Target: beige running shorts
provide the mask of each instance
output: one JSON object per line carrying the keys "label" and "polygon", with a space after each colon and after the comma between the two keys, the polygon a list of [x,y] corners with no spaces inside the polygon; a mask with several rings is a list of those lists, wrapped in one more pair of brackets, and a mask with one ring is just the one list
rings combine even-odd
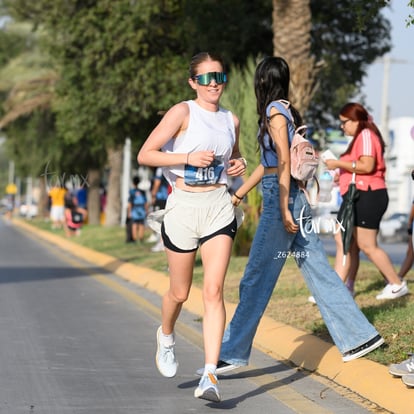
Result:
{"label": "beige running shorts", "polygon": [[[163,218],[165,232],[172,243],[177,247],[185,251],[191,251],[198,247],[200,239],[210,235],[227,226],[233,221],[236,215],[238,228],[243,220],[241,208],[236,211],[231,201],[231,196],[228,191],[226,186],[222,186],[214,190],[205,192],[189,192],[175,188],[169,196],[167,201],[165,210],[156,212],[156,217],[149,217],[150,226],[158,231]],[[150,223],[155,219],[159,224]]]}

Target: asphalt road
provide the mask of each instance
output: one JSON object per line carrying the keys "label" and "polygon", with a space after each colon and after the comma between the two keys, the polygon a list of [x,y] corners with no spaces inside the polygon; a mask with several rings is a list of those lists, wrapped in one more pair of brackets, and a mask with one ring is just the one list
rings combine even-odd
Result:
{"label": "asphalt road", "polygon": [[202,365],[200,320],[184,311],[177,327],[177,356],[180,363],[178,376],[171,379],[164,378],[157,372],[154,361],[155,349],[155,333],[160,321],[160,298],[153,294],[85,261],[80,261],[55,247],[34,238],[0,219],[0,414],[7,414],[131,414],[173,414],[218,412],[241,413],[335,413],[354,414],[374,412],[355,395],[320,378],[270,358],[255,349],[249,367],[219,378],[223,402],[216,404],[194,398],[193,393],[198,381],[194,371]]}

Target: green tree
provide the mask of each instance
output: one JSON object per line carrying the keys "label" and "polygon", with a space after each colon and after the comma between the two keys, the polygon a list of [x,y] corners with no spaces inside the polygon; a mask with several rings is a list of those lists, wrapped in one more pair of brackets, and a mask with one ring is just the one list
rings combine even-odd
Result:
{"label": "green tree", "polygon": [[38,34],[33,33],[29,24],[5,21],[0,32],[0,59],[2,63],[0,67],[0,96],[2,96],[3,104],[1,110],[4,116],[0,119],[0,128],[5,129],[3,133],[7,139],[4,146],[5,153],[15,164],[15,173],[21,177],[31,176],[38,177],[46,157],[53,157],[52,151],[55,141],[53,116],[47,111],[53,94],[53,85],[56,79],[56,74],[51,68],[50,62],[38,49]]}
{"label": "green tree", "polygon": [[[111,173],[108,194],[109,224],[119,223],[119,177],[122,145],[126,137],[131,137],[135,148],[139,146],[157,121],[156,113],[171,106],[176,101],[190,97],[191,92],[186,83],[186,67],[192,54],[201,50],[219,51],[233,67],[243,68],[249,55],[272,54],[272,29],[275,34],[273,48],[277,53],[288,56],[293,51],[305,60],[298,60],[304,69],[298,71],[293,64],[292,79],[296,85],[291,91],[298,90],[304,79],[308,85],[300,100],[314,96],[310,110],[317,114],[312,119],[327,123],[322,115],[332,112],[332,102],[339,102],[338,91],[350,92],[361,78],[361,65],[368,64],[371,58],[382,51],[378,46],[371,50],[369,41],[360,51],[369,54],[369,59],[354,61],[350,70],[340,48],[334,48],[340,41],[350,50],[359,50],[359,44],[367,38],[363,32],[360,38],[351,35],[353,29],[344,24],[346,30],[342,31],[337,6],[323,8],[324,18],[318,17],[318,2],[306,0],[289,0],[281,1],[261,0],[255,3],[236,0],[193,0],[141,1],[127,0],[49,1],[10,0],[5,2],[11,15],[31,22],[33,26],[47,33],[44,44],[46,55],[51,56],[58,79],[50,108],[55,115],[56,132],[63,147],[68,144],[72,151],[62,151],[67,155],[65,162],[74,159],[80,168],[92,167],[94,171],[101,170],[108,161]],[[314,79],[321,67],[320,62],[333,67],[333,74],[324,82],[323,76],[332,72],[319,72],[319,78]],[[323,97],[316,94],[318,81],[324,84]],[[336,29],[330,36],[330,28],[334,19]],[[374,27],[371,33],[381,35],[382,31]],[[342,60],[330,59],[334,54],[342,56]],[[277,8],[272,25],[272,6]],[[340,4],[352,5],[351,0],[345,0]],[[295,12],[286,18],[293,5]],[[378,20],[375,25],[382,25],[384,21]],[[309,24],[312,30],[309,38]]]}
{"label": "green tree", "polygon": [[318,78],[320,86],[316,93],[309,111],[316,126],[327,126],[337,114],[344,103],[352,97],[360,97],[363,79],[367,72],[368,67],[379,57],[390,51],[391,47],[391,29],[389,21],[380,13],[384,7],[388,7],[389,1],[366,0],[345,0],[338,2],[331,0],[320,2],[311,0],[312,26],[311,38],[312,42],[312,53],[315,57],[316,61],[324,63]]}
{"label": "green tree", "polygon": [[[408,26],[414,25],[414,15],[409,14],[409,15],[406,20],[407,27]],[[414,9],[414,0],[410,0],[408,4],[408,6]]]}
{"label": "green tree", "polygon": [[[177,13],[176,2],[134,2],[121,0],[113,2],[105,0],[84,2],[44,1],[35,2],[19,1],[8,3],[16,15],[29,19],[36,25],[42,25],[49,35],[45,44],[47,52],[53,57],[60,76],[53,108],[56,114],[56,128],[65,143],[76,149],[75,155],[78,162],[82,159],[94,168],[102,168],[106,161],[118,163],[110,165],[110,171],[114,174],[120,170],[122,144],[127,136],[134,138],[140,133],[145,134],[148,129],[148,120],[159,108],[169,104],[177,93],[183,80],[177,76],[183,73],[181,54],[177,54],[176,39],[178,29],[174,27],[174,20]],[[119,223],[119,177],[109,177],[107,223],[112,224]],[[166,71],[173,75],[165,76]]]}
{"label": "green tree", "polygon": [[[246,176],[250,175],[260,162],[257,141],[257,123],[258,117],[256,109],[256,102],[253,85],[254,75],[257,63],[255,58],[249,57],[247,63],[244,67],[235,66],[231,68],[231,75],[221,102],[224,107],[230,110],[239,117],[241,125],[239,143],[241,153],[246,159],[248,164]],[[234,253],[243,255],[247,254],[255,231],[260,212],[262,198],[259,185],[250,191],[245,201],[241,206],[243,208],[245,216],[243,226],[239,228],[234,246]]]}
{"label": "green tree", "polygon": [[292,91],[291,89],[292,101],[304,115],[306,112],[316,127],[325,127],[331,123],[332,114],[336,114],[345,101],[358,92],[369,65],[377,58],[390,50],[390,23],[380,14],[380,10],[388,5],[389,1],[365,0],[344,0],[340,2],[332,0],[321,1],[313,0],[289,0],[283,1],[273,0],[273,36],[274,54],[285,57],[291,67]]}

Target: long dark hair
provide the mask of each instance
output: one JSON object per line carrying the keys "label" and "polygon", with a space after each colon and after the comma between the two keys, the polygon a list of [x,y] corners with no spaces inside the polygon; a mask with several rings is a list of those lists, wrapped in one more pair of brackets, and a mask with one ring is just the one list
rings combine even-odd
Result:
{"label": "long dark hair", "polygon": [[352,141],[346,150],[342,155],[350,153],[355,142],[356,137],[359,135],[362,130],[367,128],[373,131],[379,138],[383,154],[385,150],[385,143],[381,134],[378,128],[374,122],[366,109],[359,103],[349,102],[343,106],[340,112],[340,116],[341,116],[352,121],[357,121],[358,125]]}
{"label": "long dark hair", "polygon": [[[269,129],[269,121],[266,112],[266,108],[271,102],[279,100],[289,100],[289,93],[290,71],[287,63],[282,57],[265,57],[259,64],[256,69],[254,80],[255,96],[256,94],[259,131],[258,140],[260,145],[263,146],[263,142],[264,136]],[[296,127],[302,125],[302,119],[298,111],[291,105],[290,108]],[[273,145],[272,140],[270,145]]]}

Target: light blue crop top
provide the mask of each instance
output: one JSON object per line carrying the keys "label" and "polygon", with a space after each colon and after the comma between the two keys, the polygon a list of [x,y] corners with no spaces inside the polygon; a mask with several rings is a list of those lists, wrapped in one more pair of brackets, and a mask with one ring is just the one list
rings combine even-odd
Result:
{"label": "light blue crop top", "polygon": [[[277,154],[275,150],[271,145],[271,141],[272,139],[266,131],[263,141],[264,147],[260,146],[260,150],[261,154],[260,159],[262,165],[267,168],[272,168],[278,166],[278,159]],[[270,117],[270,112],[272,107],[275,107],[282,115],[286,117],[288,126],[288,132],[289,146],[291,143],[295,130],[295,128],[292,115],[289,109],[287,109],[283,103],[279,101],[273,101],[267,106],[266,111],[267,117]]]}

